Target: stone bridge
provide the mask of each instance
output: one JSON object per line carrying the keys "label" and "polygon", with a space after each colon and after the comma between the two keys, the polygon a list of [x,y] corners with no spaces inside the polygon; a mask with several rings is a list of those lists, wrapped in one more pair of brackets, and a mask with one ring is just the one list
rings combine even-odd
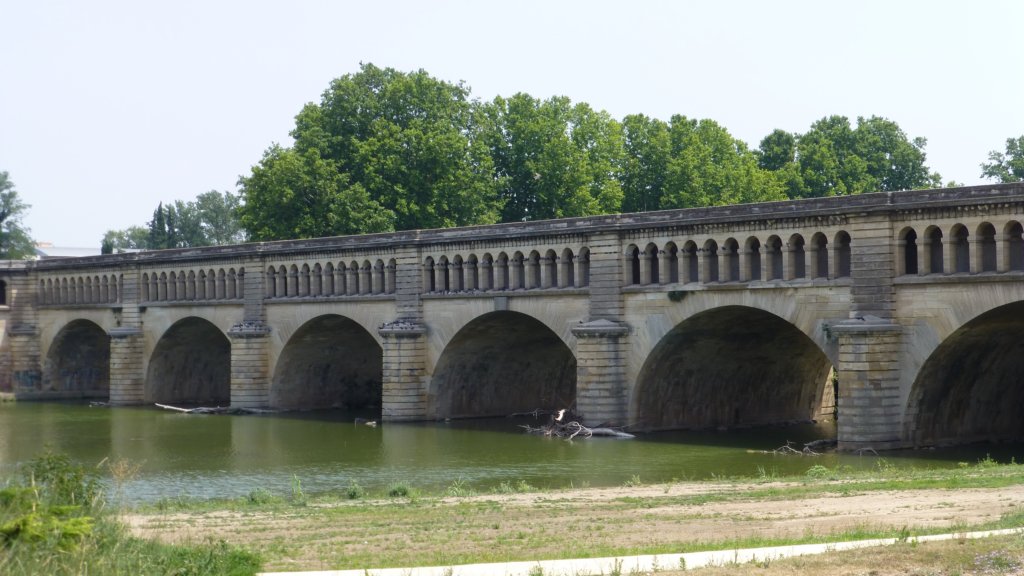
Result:
{"label": "stone bridge", "polygon": [[8,264],[2,269],[7,385],[21,398],[98,397],[118,406],[156,402],[298,409],[337,407],[374,412],[391,421],[477,417],[573,405],[588,423],[627,424],[642,430],[754,426],[816,418],[836,407],[842,449],[901,447],[1024,437],[1024,261],[1024,184],[859,195],[857,196],[373,235],[262,243]]}

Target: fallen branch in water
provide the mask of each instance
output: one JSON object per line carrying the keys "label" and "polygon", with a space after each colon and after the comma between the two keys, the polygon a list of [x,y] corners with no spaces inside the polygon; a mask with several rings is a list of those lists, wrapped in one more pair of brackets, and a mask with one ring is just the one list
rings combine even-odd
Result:
{"label": "fallen branch in water", "polygon": [[538,427],[524,425],[520,426],[529,433],[562,438],[571,440],[578,437],[587,438],[598,436],[621,438],[634,438],[634,435],[616,429],[605,427],[590,428],[583,425],[567,410],[560,410],[553,415],[550,422],[546,425]]}
{"label": "fallen branch in water", "polygon": [[185,408],[156,403],[155,406],[168,410],[189,414],[223,414],[246,415],[272,414],[278,412],[277,410],[252,408],[234,407],[207,407]]}
{"label": "fallen branch in water", "polygon": [[824,439],[810,442],[805,444],[802,450],[798,450],[792,447],[791,442],[787,442],[785,445],[773,450],[748,450],[748,453],[754,453],[779,455],[815,456],[819,456],[823,453],[813,450],[816,448],[830,448],[836,446],[836,441],[832,439]]}

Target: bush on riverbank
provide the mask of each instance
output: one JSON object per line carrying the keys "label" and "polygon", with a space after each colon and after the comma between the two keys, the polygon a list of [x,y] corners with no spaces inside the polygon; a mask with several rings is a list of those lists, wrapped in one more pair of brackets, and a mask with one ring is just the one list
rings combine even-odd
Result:
{"label": "bush on riverbank", "polygon": [[228,574],[233,575],[253,574],[260,568],[261,560],[257,555],[222,543],[182,546],[166,545],[130,536],[111,511],[105,508],[97,475],[75,464],[65,455],[46,452],[22,468],[20,477],[8,479],[0,493],[0,573],[11,575],[145,574],[212,575]]}

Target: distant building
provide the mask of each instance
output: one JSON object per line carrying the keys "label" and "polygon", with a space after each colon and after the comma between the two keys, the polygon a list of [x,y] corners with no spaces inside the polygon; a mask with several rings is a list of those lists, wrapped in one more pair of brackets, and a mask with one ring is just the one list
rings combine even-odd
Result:
{"label": "distant building", "polygon": [[35,249],[35,259],[40,260],[45,259],[66,258],[93,256],[100,255],[100,248],[58,247],[49,242],[37,242]]}

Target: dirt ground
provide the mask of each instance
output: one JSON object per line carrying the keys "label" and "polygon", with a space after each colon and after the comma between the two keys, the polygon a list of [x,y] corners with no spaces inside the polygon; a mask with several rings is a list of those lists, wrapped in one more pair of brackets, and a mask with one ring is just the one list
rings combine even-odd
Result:
{"label": "dirt ground", "polygon": [[[124,517],[134,534],[170,542],[225,541],[264,552],[268,569],[330,569],[380,566],[445,565],[474,561],[495,561],[602,555],[614,550],[668,551],[672,546],[760,538],[796,538],[884,528],[947,528],[956,530],[1000,519],[1003,515],[1024,510],[1024,485],[984,489],[872,491],[815,495],[782,499],[763,495],[775,485],[784,494],[789,484],[706,484],[702,483],[467,497],[401,502],[391,500],[296,507],[206,512],[135,514]],[[753,489],[761,494],[754,499],[745,494]]]}

